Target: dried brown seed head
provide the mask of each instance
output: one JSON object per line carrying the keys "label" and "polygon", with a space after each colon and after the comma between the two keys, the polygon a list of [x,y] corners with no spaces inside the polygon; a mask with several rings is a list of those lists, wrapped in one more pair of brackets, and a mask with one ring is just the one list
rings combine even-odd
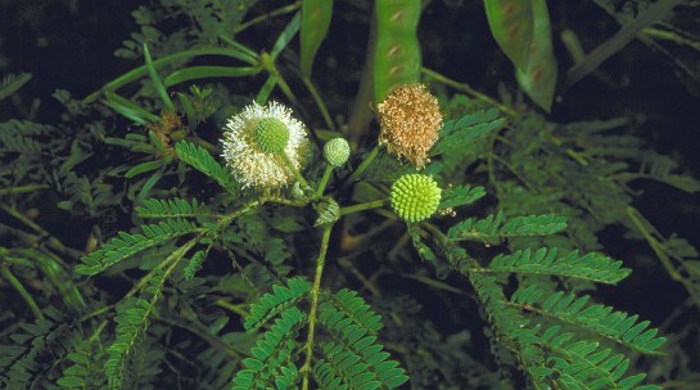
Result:
{"label": "dried brown seed head", "polygon": [[437,99],[431,94],[423,84],[411,84],[395,88],[377,107],[380,125],[379,142],[387,147],[388,151],[406,159],[419,168],[423,168],[427,160],[427,153],[436,141],[443,122]]}

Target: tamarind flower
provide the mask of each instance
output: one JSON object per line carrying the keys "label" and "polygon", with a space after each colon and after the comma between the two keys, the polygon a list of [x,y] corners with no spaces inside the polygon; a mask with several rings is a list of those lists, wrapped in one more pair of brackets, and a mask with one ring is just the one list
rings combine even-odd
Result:
{"label": "tamarind flower", "polygon": [[393,183],[390,190],[390,202],[393,210],[399,217],[409,222],[419,222],[428,218],[436,212],[440,203],[442,191],[432,177],[422,174],[405,174]]}
{"label": "tamarind flower", "polygon": [[427,154],[429,150],[437,140],[443,121],[437,100],[427,89],[424,84],[408,84],[394,89],[377,107],[380,126],[379,142],[387,147],[388,151],[406,159],[419,168],[423,168],[427,160]]}
{"label": "tamarind flower", "polygon": [[223,145],[223,156],[235,179],[245,187],[266,188],[278,188],[290,183],[295,176],[285,164],[284,154],[296,170],[301,169],[308,145],[306,130],[305,126],[298,120],[292,117],[292,110],[281,104],[271,101],[266,107],[254,102],[239,113],[230,118],[225,127],[222,141]]}

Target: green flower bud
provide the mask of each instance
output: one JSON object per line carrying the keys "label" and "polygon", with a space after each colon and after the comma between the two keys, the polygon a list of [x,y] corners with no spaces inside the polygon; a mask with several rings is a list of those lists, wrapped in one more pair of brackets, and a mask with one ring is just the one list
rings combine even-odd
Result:
{"label": "green flower bud", "polygon": [[350,147],[347,141],[343,138],[335,138],[328,141],[325,145],[323,150],[323,154],[327,162],[336,168],[342,166],[348,160],[350,153]]}
{"label": "green flower bud", "polygon": [[434,180],[430,176],[421,174],[405,174],[393,183],[390,192],[390,199],[392,208],[397,215],[408,222],[419,222],[430,217],[437,211],[441,198],[442,191]]}
{"label": "green flower bud", "polygon": [[255,138],[262,151],[268,153],[279,153],[283,151],[287,145],[290,137],[289,131],[286,125],[282,120],[271,117],[259,119],[255,131]]}

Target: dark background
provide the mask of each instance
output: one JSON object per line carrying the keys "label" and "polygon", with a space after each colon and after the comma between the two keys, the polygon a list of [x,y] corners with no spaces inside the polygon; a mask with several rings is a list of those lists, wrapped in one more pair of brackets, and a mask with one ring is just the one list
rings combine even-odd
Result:
{"label": "dark background", "polygon": [[[113,54],[137,27],[130,14],[137,6],[150,4],[143,0],[32,0],[0,0],[0,76],[12,72],[30,72],[34,78],[13,100],[8,112],[0,112],[0,120],[16,117],[51,123],[59,117],[63,108],[50,96],[57,88],[66,89],[75,96],[82,97],[99,88],[106,82],[136,66],[135,62],[117,58]],[[674,57],[696,71],[695,77],[681,74],[671,58],[652,51],[636,39],[604,63],[597,74],[590,75],[557,97],[549,119],[561,122],[628,116],[635,131],[647,141],[649,148],[672,155],[695,177],[700,177],[700,158],[698,138],[700,118],[700,55],[669,45]],[[481,1],[461,1],[433,0],[422,17],[420,31],[425,65],[490,95],[497,96],[499,81],[512,87],[512,67],[489,34]],[[350,76],[348,83],[338,83],[320,73],[320,88],[333,97],[329,99],[331,112],[344,114],[355,93],[356,83],[366,47],[367,18],[359,13],[369,5],[348,0],[336,0],[335,14],[328,40],[316,57],[325,62],[320,72],[335,70]],[[645,191],[635,205],[667,236],[676,231],[696,246],[700,246],[700,205],[698,197],[655,183],[638,183]],[[561,30],[570,29],[577,33],[587,52],[617,32],[619,24],[591,1],[549,1],[559,73],[563,75],[573,62],[558,38]],[[667,303],[682,301],[685,291],[663,273],[651,281],[635,274],[610,296],[610,302],[622,309],[632,305],[643,316],[659,324],[673,308]],[[633,242],[619,239],[621,233],[612,228],[601,237],[610,255],[623,259],[638,249]],[[260,47],[274,38],[263,28],[253,28],[238,38],[254,47]],[[698,15],[687,14],[674,16],[674,24],[697,34]],[[270,10],[280,5],[278,1],[265,1],[254,8],[248,16]],[[645,304],[630,304],[643,297]],[[654,289],[653,295],[639,289]]]}

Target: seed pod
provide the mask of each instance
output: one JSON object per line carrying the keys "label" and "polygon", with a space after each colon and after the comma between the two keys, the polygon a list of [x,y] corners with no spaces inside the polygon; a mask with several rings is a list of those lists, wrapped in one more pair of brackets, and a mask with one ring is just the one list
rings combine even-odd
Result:
{"label": "seed pod", "polygon": [[375,6],[377,31],[373,70],[374,92],[375,103],[381,102],[394,87],[405,84],[416,83],[419,79],[421,60],[420,48],[416,33],[420,16],[421,0],[377,0]]}
{"label": "seed pod", "polygon": [[333,0],[303,0],[302,5],[302,16],[300,32],[300,67],[302,74],[306,77],[310,77],[312,70],[313,62],[319,48],[327,34],[331,20],[333,7]]}
{"label": "seed pod", "polygon": [[529,1],[515,0],[485,0],[486,13],[492,34],[501,48],[516,67],[516,78],[519,84],[534,102],[547,111],[551,108],[557,77],[557,65],[553,52],[549,17],[546,0],[533,0]]}

